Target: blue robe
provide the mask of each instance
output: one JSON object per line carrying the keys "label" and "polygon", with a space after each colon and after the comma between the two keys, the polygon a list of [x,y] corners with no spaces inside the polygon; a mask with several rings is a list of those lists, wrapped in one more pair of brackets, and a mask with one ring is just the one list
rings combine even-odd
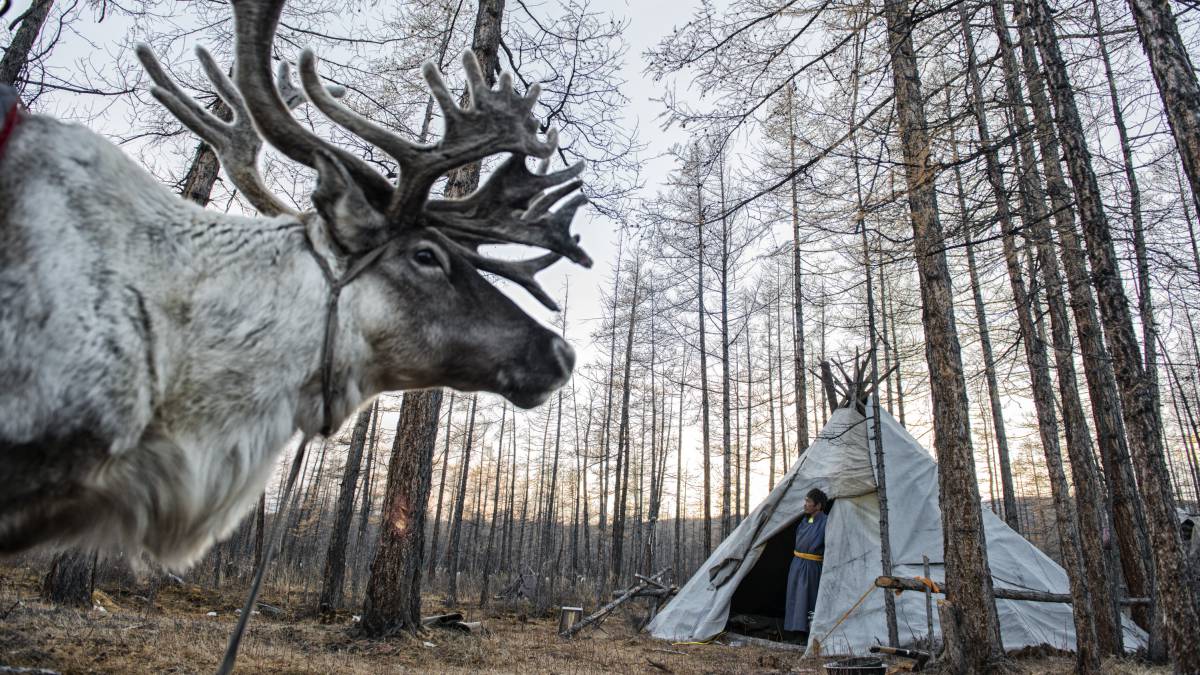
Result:
{"label": "blue robe", "polygon": [[[793,555],[790,567],[787,588],[784,622],[784,630],[805,632],[809,631],[811,614],[815,608],[822,567],[822,563]],[[803,515],[796,528],[794,550],[796,552],[823,556],[825,545],[825,534],[827,517],[823,511],[812,515]]]}

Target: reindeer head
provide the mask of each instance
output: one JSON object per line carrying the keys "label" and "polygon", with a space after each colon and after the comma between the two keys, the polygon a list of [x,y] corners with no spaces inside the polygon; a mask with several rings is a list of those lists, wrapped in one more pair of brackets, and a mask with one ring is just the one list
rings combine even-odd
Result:
{"label": "reindeer head", "polygon": [[[147,47],[139,46],[138,55],[157,86],[151,92],[180,120],[213,147],[232,182],[263,215],[293,214],[325,233],[343,269],[370,254],[374,260],[362,291],[377,310],[361,320],[373,353],[376,383],[384,390],[439,386],[498,392],[524,408],[537,405],[569,378],[575,357],[566,342],[531,318],[479,273],[486,272],[516,282],[550,309],[558,309],[533,277],[562,256],[587,267],[592,263],[569,230],[575,211],[586,201],[578,192],[583,163],[552,173],[546,172],[558,140],[553,128],[541,139],[532,111],[539,93],[537,84],[519,96],[506,73],[492,89],[471,52],[463,55],[469,94],[467,104],[458,106],[435,66],[426,63],[423,74],[444,115],[444,137],[432,145],[416,145],[360,116],[336,100],[339,91],[321,84],[312,52],[303,51],[298,61],[303,97],[292,83],[285,63],[272,78],[271,47],[283,0],[235,0],[235,68],[232,82],[204,49],[197,49],[204,70],[234,114],[231,122],[216,119],[169,78]],[[267,189],[256,167],[263,138],[289,158],[314,169],[318,177],[312,211],[297,215]],[[390,155],[400,167],[395,186],[361,158],[322,139],[301,125],[289,111],[305,98],[331,120]],[[431,199],[430,192],[440,176],[497,153],[511,154],[476,192],[461,198]],[[504,260],[481,255],[481,245],[509,243],[545,248],[549,253],[529,260]],[[537,172],[526,167],[530,156],[543,160]]]}

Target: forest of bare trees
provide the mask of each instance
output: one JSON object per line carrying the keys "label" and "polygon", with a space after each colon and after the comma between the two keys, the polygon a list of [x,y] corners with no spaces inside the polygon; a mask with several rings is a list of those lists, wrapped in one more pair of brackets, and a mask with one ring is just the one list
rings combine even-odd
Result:
{"label": "forest of bare trees", "polygon": [[[573,380],[536,410],[520,411],[493,395],[445,391],[385,395],[364,408],[338,432],[309,442],[295,489],[282,500],[290,452],[254,514],[186,576],[211,587],[246,585],[263,553],[265,531],[282,518],[283,542],[268,582],[312,614],[358,613],[369,636],[418,629],[420,616],[452,607],[598,605],[633,577],[669,567],[680,584],[754,508],[820,432],[831,412],[821,365],[873,356],[880,403],[930,449],[938,462],[945,548],[947,651],[958,672],[985,672],[1004,659],[983,532],[982,510],[989,509],[1063,565],[1071,581],[1079,672],[1098,672],[1103,658],[1122,653],[1120,597],[1151,597],[1131,615],[1152,636],[1147,656],[1183,672],[1200,672],[1200,562],[1186,558],[1178,513],[1200,511],[1200,86],[1191,58],[1200,45],[1196,8],[1183,2],[1003,0],[947,3],[729,0],[672,5],[646,41],[628,5],[581,0],[544,4],[514,0],[423,0],[409,3],[294,3],[280,28],[280,58],[317,43],[347,104],[379,124],[425,141],[441,128],[416,73],[425,59],[445,66],[460,51],[473,50],[490,77],[511,69],[520,89],[540,81],[544,93],[537,114],[565,138],[557,163],[588,159],[587,192],[594,206],[584,237],[609,247],[592,277],[551,290],[561,310],[550,321],[581,352]],[[210,209],[249,209],[219,172],[213,152],[187,135],[148,95],[127,47],[135,38],[176,57],[173,73],[219,116],[228,116],[184,48],[201,41],[219,55],[230,31],[224,3],[32,1],[7,10],[0,82],[14,83],[29,109],[89,123],[119,141],[161,179]],[[91,583],[92,555],[71,551],[43,561],[48,598]],[[281,191],[299,196],[310,179],[272,154],[263,171]],[[300,109],[296,113],[388,172],[391,162]],[[467,195],[489,167],[474,166],[445,182],[447,196]],[[656,117],[629,118],[630,97],[641,97]],[[112,23],[132,37],[103,39]]]}

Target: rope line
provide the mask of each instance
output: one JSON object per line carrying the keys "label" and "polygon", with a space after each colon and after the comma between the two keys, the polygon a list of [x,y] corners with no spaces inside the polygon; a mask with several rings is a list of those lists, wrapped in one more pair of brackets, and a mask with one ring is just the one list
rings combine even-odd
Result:
{"label": "rope line", "polygon": [[840,626],[865,600],[875,588],[873,582],[864,593],[860,597],[838,620],[834,625],[818,642],[823,645],[832,633],[837,630]]}
{"label": "rope line", "polygon": [[236,626],[229,639],[224,657],[217,671],[217,675],[228,675],[233,671],[240,643],[255,605],[267,569],[270,565],[274,551],[278,544],[290,511],[288,497],[292,491],[301,468],[310,436],[305,436],[298,448],[290,470],[288,478],[280,498],[280,507],[277,511],[276,517],[265,540],[262,557]]}

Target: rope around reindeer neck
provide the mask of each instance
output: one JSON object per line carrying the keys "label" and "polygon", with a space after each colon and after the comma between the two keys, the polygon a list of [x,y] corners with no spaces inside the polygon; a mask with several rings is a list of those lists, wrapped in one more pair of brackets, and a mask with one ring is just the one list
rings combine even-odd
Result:
{"label": "rope around reindeer neck", "polygon": [[[321,375],[323,418],[319,434],[327,438],[332,431],[334,390],[333,381],[333,359],[340,292],[379,259],[391,242],[387,241],[355,259],[341,276],[335,276],[329,264],[316,250],[307,232],[304,238],[306,248],[317,263],[330,289],[326,307],[326,321],[321,353]],[[222,662],[217,671],[217,675],[229,675],[233,671],[241,641],[256,603],[262,583],[288,516],[289,496],[294,488],[311,435],[305,434],[292,464],[287,481],[281,495],[280,507],[264,544],[266,546],[236,626],[230,636]]]}
{"label": "rope around reindeer neck", "polygon": [[335,276],[327,261],[317,252],[307,232],[304,238],[305,246],[318,265],[330,289],[326,307],[326,320],[321,352],[321,382],[323,405],[323,415],[322,426],[319,433],[326,438],[332,432],[334,391],[333,376],[333,360],[340,294],[342,290],[377,261],[391,243],[390,239],[357,258],[340,277]]}

